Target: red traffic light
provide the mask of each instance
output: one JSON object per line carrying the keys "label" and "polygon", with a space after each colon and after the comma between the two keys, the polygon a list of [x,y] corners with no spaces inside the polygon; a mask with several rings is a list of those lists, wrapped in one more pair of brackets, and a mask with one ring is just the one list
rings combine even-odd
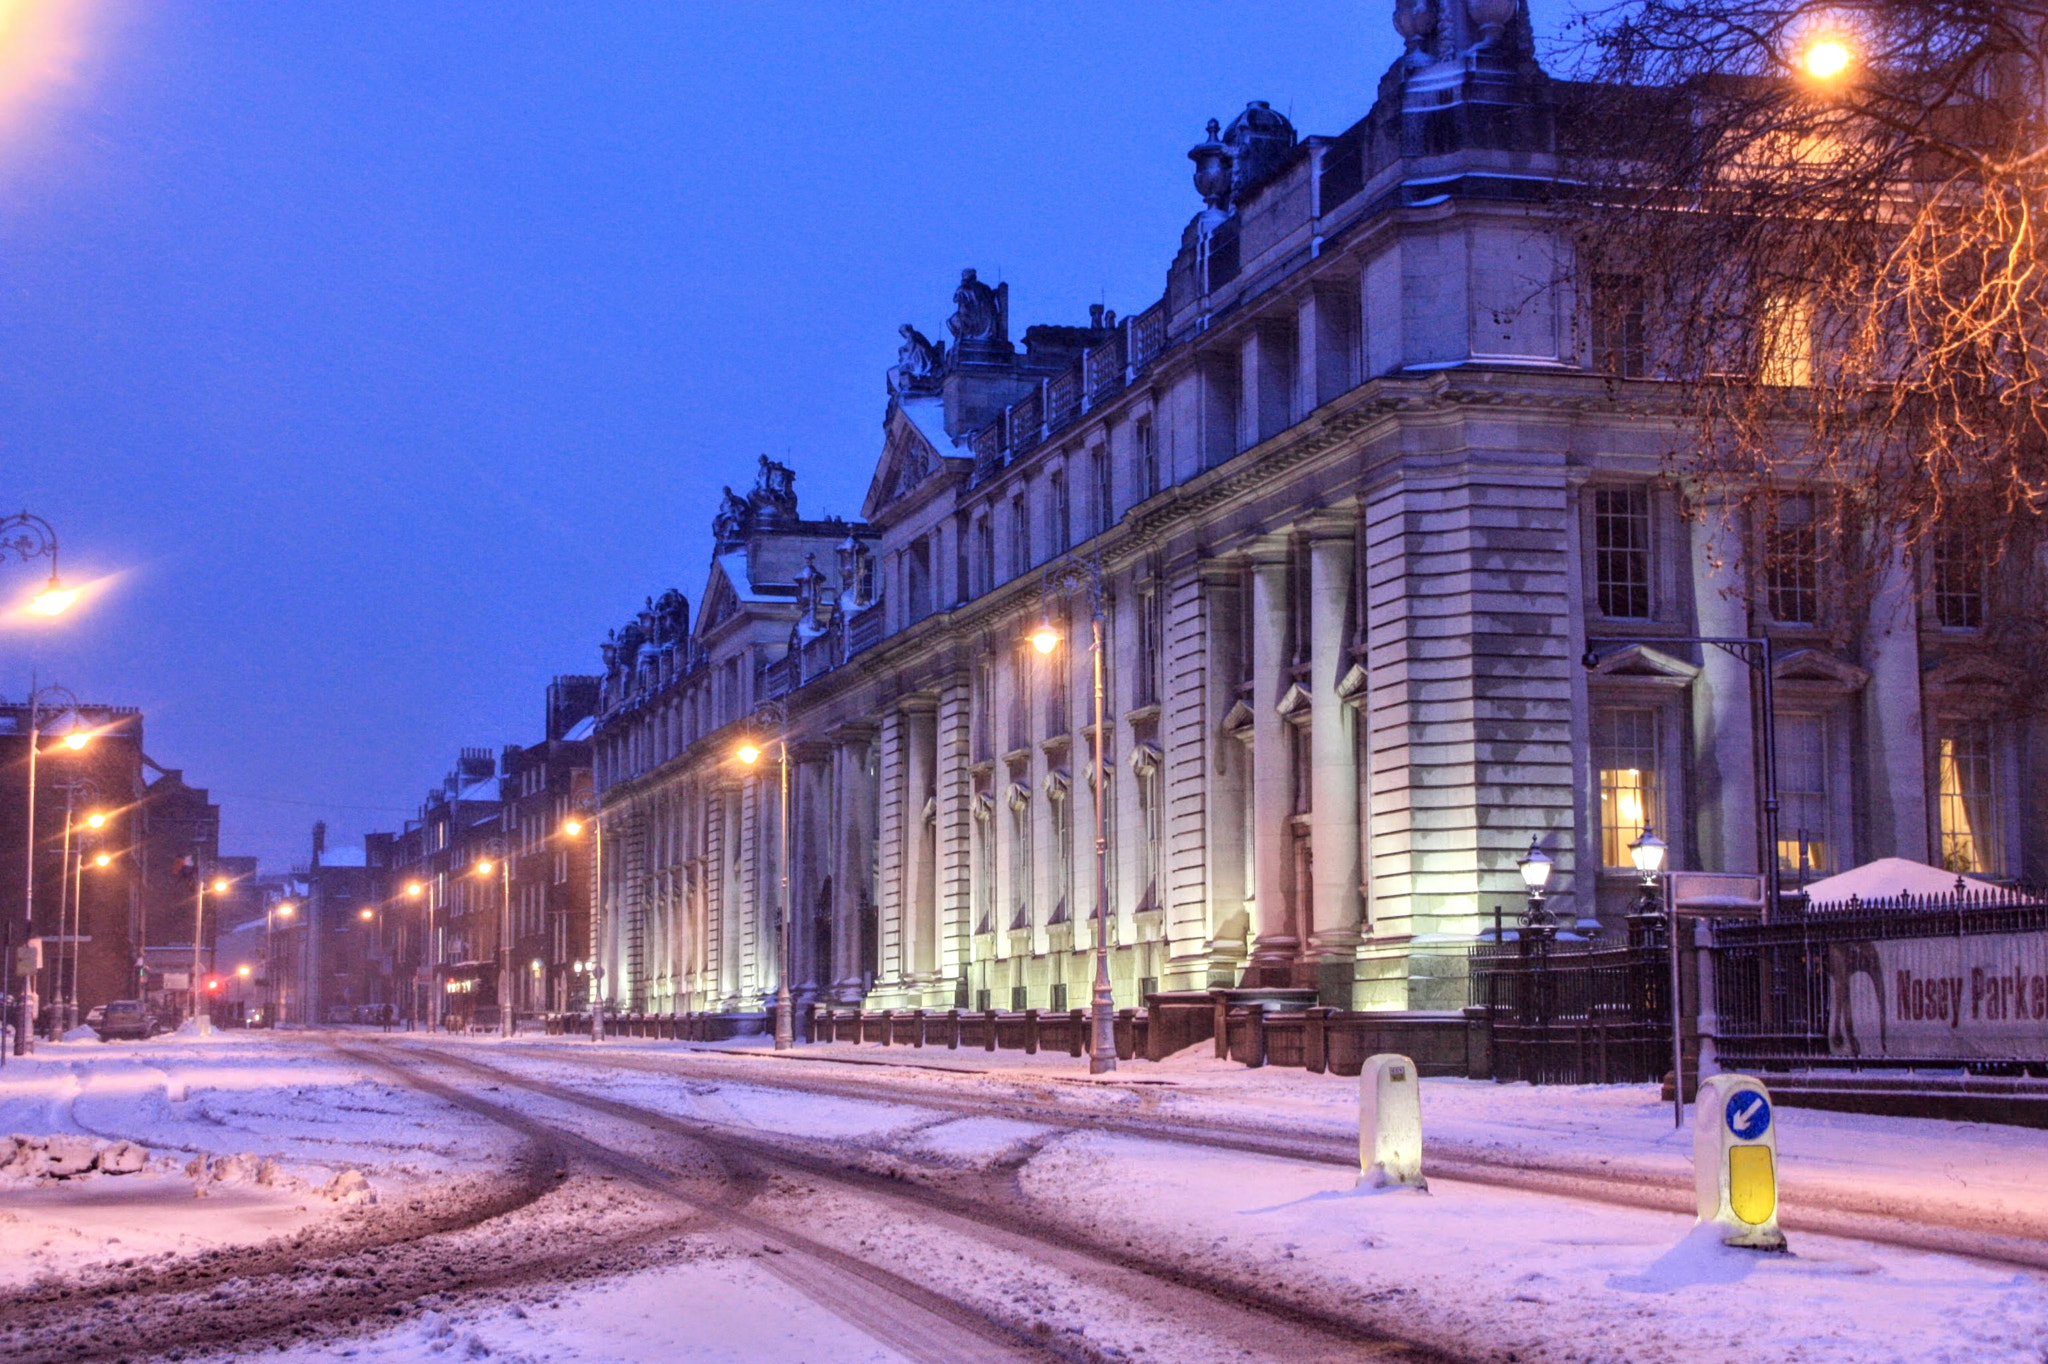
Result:
{"label": "red traffic light", "polygon": [[221,990],[222,986],[222,979],[214,975],[214,977],[208,977],[205,984],[205,989],[209,992],[217,992]]}

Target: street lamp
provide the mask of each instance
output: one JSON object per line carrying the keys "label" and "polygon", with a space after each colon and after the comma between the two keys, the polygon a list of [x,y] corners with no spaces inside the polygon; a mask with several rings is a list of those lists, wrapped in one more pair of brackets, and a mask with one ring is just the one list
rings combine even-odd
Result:
{"label": "street lamp", "polygon": [[[592,955],[588,965],[589,983],[586,990],[590,1011],[591,1039],[594,1043],[601,1042],[603,1035],[603,1001],[600,988],[605,973],[602,967],[602,916],[604,901],[602,817],[600,811],[591,811],[587,823],[593,837],[593,853],[590,939]],[[571,817],[563,826],[564,833],[572,838],[582,836],[587,821]],[[575,967],[576,973],[583,974],[586,968],[580,960]]]}
{"label": "street lamp", "polygon": [[1545,940],[1556,932],[1557,916],[1545,906],[1545,891],[1554,867],[1553,860],[1540,848],[1540,837],[1532,836],[1528,852],[1516,862],[1525,888],[1527,905],[1520,922],[1535,936]]}
{"label": "street lamp", "polygon": [[[419,968],[416,964],[412,976],[412,981],[408,993],[406,1029],[412,1031],[417,1013],[417,1004],[420,993]],[[420,960],[424,963],[430,952],[432,944],[432,903],[427,906],[428,920],[420,951]],[[418,900],[424,896],[425,890],[423,884],[417,881],[409,881],[403,889],[407,899]]]}
{"label": "street lamp", "polygon": [[291,901],[276,901],[266,912],[266,1016],[274,1029],[278,1022],[278,986],[275,950],[275,920],[279,918],[290,919],[297,908]]}
{"label": "street lamp", "polygon": [[51,573],[43,589],[30,599],[30,609],[39,614],[54,617],[69,608],[78,596],[77,589],[65,589],[58,575],[58,542],[54,531],[47,521],[24,510],[20,513],[0,518],[0,557],[11,555],[26,563],[46,556],[50,561]]}
{"label": "street lamp", "polygon": [[[1105,582],[1097,559],[1070,558],[1047,568],[1042,584],[1043,596],[1086,589],[1091,613],[1091,654],[1093,697],[1093,751],[1096,884],[1095,978],[1093,987],[1090,1056],[1090,1074],[1113,1072],[1117,1065],[1114,1024],[1114,1001],[1109,969],[1107,854],[1105,811],[1108,798],[1105,769],[1105,680],[1103,651]],[[1061,633],[1046,614],[1027,638],[1041,656],[1050,656],[1061,644]]]}
{"label": "street lamp", "polygon": [[194,934],[191,985],[191,1018],[202,1036],[211,1032],[210,1014],[202,1016],[200,1010],[204,906],[207,893],[210,889],[217,897],[226,893],[230,886],[229,880],[222,877],[208,878],[203,875],[196,877]]}
{"label": "street lamp", "polygon": [[[69,711],[74,721],[64,743],[74,751],[82,748],[87,731],[78,728],[80,702],[66,687],[48,685],[33,688],[28,700],[29,715],[25,855],[24,940],[34,937],[35,850],[35,812],[43,714],[47,709],[59,715]],[[33,1031],[37,1007],[34,974],[17,968],[22,964],[15,961],[13,923],[10,919],[2,945],[9,959],[6,969],[10,974],[21,974],[23,981],[14,1050],[18,1056],[33,1050]],[[0,549],[12,549],[26,559],[32,557],[17,543],[0,539]],[[0,536],[6,532],[14,518],[0,522]],[[48,551],[54,562],[55,543],[52,535]]]}
{"label": "street lamp", "polygon": [[510,1037],[515,1033],[515,1023],[512,996],[514,974],[512,964],[512,919],[510,893],[511,859],[509,844],[504,838],[492,837],[484,845],[485,855],[474,864],[474,870],[479,879],[486,880],[496,871],[500,877],[501,891],[501,909],[499,967],[499,992],[500,1036]]}
{"label": "street lamp", "polygon": [[1668,847],[1645,825],[1643,833],[1629,845],[1631,862],[1644,879],[1636,914],[1630,916],[1648,925],[1661,902],[1668,946],[1670,1006],[1672,1041],[1674,1127],[1682,1127],[1684,1110],[1679,941],[1675,902],[1671,896],[1669,878],[1664,874]]}
{"label": "street lamp", "polygon": [[1830,81],[1846,72],[1853,63],[1853,51],[1840,37],[1825,36],[1808,43],[1800,57],[1799,64],[1809,76],[1822,81]]}
{"label": "street lamp", "polygon": [[[774,1005],[773,1046],[775,1050],[789,1050],[794,1044],[793,1009],[788,979],[792,968],[791,933],[789,822],[790,783],[786,708],[780,702],[766,701],[757,708],[757,717],[773,721],[776,727],[779,805],[778,865],[780,889],[780,932],[778,982]],[[744,765],[755,766],[764,754],[757,742],[742,741],[735,754]]]}
{"label": "street lamp", "polygon": [[[52,1041],[77,1024],[76,991],[78,946],[82,933],[82,908],[84,849],[82,840],[77,844],[77,868],[73,870],[74,831],[79,830],[74,808],[81,793],[96,801],[99,789],[91,781],[81,778],[64,783],[65,803],[64,833],[59,866],[60,891],[56,961],[52,984],[55,997],[51,1027]],[[86,819],[86,826],[95,830],[105,825],[105,815],[96,812]],[[70,963],[69,989],[65,988],[67,955]],[[71,893],[68,912],[65,902],[67,890]]]}

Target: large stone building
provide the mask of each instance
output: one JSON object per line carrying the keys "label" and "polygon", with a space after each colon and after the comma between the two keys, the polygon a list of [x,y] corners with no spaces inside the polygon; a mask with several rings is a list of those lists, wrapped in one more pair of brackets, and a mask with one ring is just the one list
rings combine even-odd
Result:
{"label": "large stone building", "polygon": [[[1751,528],[1687,514],[1663,464],[1684,433],[1666,386],[1645,377],[1641,312],[1586,308],[1554,210],[1556,100],[1569,96],[1536,66],[1526,9],[1489,0],[1424,0],[1396,16],[1408,44],[1363,120],[1334,136],[1305,137],[1259,101],[1191,150],[1202,207],[1185,230],[1161,300],[1133,315],[1011,332],[1008,291],[963,274],[942,345],[906,325],[860,524],[801,520],[790,471],[765,460],[748,497],[728,493],[699,613],[671,591],[609,641],[594,759],[604,841],[597,945],[617,1007],[757,1013],[782,979],[776,744],[786,736],[791,767],[789,980],[796,997],[889,1006],[1064,1007],[1085,999],[1094,930],[1094,802],[1106,801],[1112,974],[1120,1006],[1163,988],[1311,986],[1331,1005],[1408,1010],[1462,1005],[1464,955],[1500,906],[1521,907],[1516,861],[1536,839],[1557,865],[1550,904],[1582,932],[1616,931],[1635,889],[1627,845],[1653,826],[1680,867],[1755,871],[1767,854],[1758,751],[1766,727],[1776,734],[1782,864],[1824,872],[1889,853],[2007,877],[2038,870],[2047,851],[2028,776],[2040,730],[1986,642],[1982,566],[1902,562],[1854,620],[1791,501],[1753,591],[1735,577]],[[1052,582],[1048,568],[1099,565],[1107,651],[1106,789],[1093,790],[1089,591]],[[1760,727],[1758,671],[1695,636],[1771,638],[1776,723]],[[1043,657],[1025,639],[1043,619],[1069,642]],[[735,758],[743,739],[769,748],[752,766]]]}

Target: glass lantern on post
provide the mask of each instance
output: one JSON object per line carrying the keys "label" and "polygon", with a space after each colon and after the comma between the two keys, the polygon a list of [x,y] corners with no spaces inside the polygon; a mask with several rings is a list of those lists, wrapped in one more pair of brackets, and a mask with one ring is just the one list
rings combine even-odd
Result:
{"label": "glass lantern on post", "polygon": [[1520,918],[1524,940],[1545,943],[1556,934],[1557,918],[1545,905],[1545,893],[1554,865],[1553,860],[1540,848],[1540,838],[1532,837],[1528,852],[1516,863],[1523,882],[1528,903]]}
{"label": "glass lantern on post", "polygon": [[1629,943],[1631,947],[1651,947],[1660,943],[1666,928],[1660,883],[1668,852],[1667,845],[1655,836],[1650,826],[1646,824],[1641,835],[1628,845],[1631,862],[1642,879],[1637,896],[1627,917]]}

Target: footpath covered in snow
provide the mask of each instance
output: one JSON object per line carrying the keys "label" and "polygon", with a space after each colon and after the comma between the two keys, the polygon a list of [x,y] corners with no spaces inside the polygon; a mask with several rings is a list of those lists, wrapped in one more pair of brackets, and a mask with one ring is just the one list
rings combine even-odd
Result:
{"label": "footpath covered in snow", "polygon": [[[1356,1319],[1452,1357],[1507,1360],[2041,1360],[2048,1355],[2048,1276],[2024,1264],[1796,1231],[1787,1257],[1730,1250],[1690,1234],[1690,1216],[1446,1177],[1430,1157],[1559,1168],[1674,1186],[1690,1182],[1690,1141],[1651,1087],[1546,1089],[1435,1079],[1423,1084],[1430,1193],[1359,1194],[1342,1166],[1091,1129],[1057,1110],[1197,1120],[1342,1144],[1356,1137],[1356,1081],[1295,1071],[1253,1071],[1193,1054],[1093,1080],[1069,1058],[835,1045],[772,1058],[755,1046],[523,1039],[519,1042],[354,1036],[364,1054],[389,1055],[569,1137],[672,1160],[679,1138],[633,1123],[631,1112],[663,1116],[935,1190],[982,1191],[992,1222],[1032,1220],[1081,1246],[1108,1247]],[[713,1237],[570,1161],[541,1192],[507,1198],[507,1175],[536,1137],[404,1082],[403,1074],[338,1055],[320,1036],[288,1033],[47,1046],[0,1069],[0,1133],[31,1139],[0,1172],[0,1219],[18,1253],[0,1274],[0,1306],[79,1289],[81,1328],[109,1315],[86,1303],[92,1287],[219,1257],[302,1261],[327,1244],[351,1256],[347,1288],[326,1267],[292,1293],[365,1292],[364,1306],[263,1340],[286,1359],[901,1359],[761,1243]],[[2048,1244],[2048,1177],[2036,1131],[1785,1109],[1778,1118],[1786,1213],[1845,1199]],[[777,1173],[754,1209],[988,1314],[1005,1313],[1105,1358],[1240,1358],[1111,1303],[1085,1283],[827,1181]],[[142,1172],[53,1174],[27,1153],[61,1136],[147,1148]],[[492,1227],[505,1270],[458,1279]],[[611,1111],[584,1110],[523,1084],[601,1097]],[[253,1271],[227,1305],[246,1316],[262,1305]],[[401,1240],[427,1248],[411,1270],[391,1257]],[[560,1250],[560,1264],[528,1274],[530,1256]],[[602,1232],[602,1254],[571,1245]]]}

